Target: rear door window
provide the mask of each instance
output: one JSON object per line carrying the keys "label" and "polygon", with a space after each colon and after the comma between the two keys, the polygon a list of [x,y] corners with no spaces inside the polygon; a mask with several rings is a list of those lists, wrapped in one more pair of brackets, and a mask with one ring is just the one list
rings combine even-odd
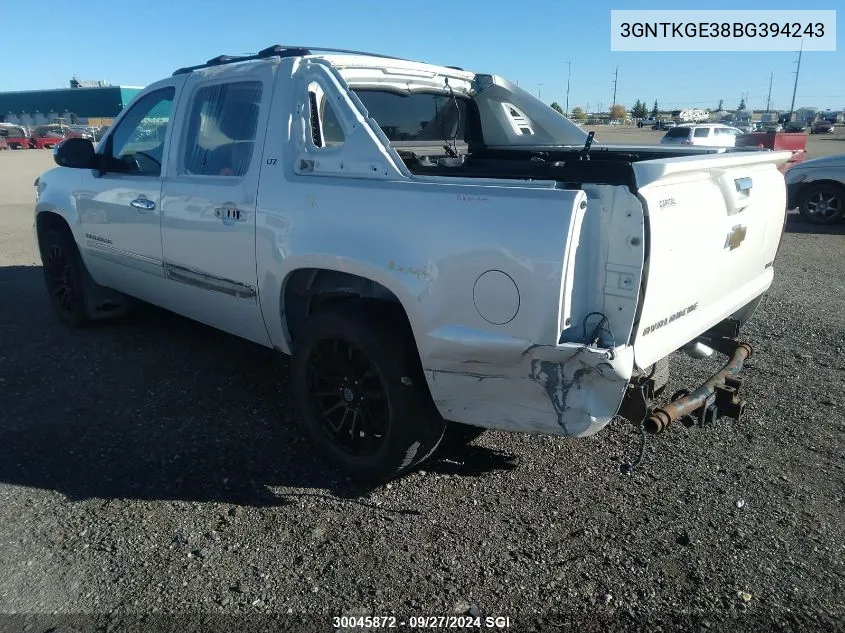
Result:
{"label": "rear door window", "polygon": [[188,122],[188,130],[184,150],[184,170],[193,175],[242,177],[249,169],[254,150],[263,85],[261,81],[239,81],[202,87],[195,94]]}
{"label": "rear door window", "polygon": [[697,138],[705,138],[709,136],[710,128],[698,128],[694,130],[694,136]]}

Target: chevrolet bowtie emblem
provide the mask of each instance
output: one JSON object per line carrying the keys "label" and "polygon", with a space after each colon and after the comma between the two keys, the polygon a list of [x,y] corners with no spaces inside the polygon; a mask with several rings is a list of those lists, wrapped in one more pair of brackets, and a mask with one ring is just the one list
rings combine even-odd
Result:
{"label": "chevrolet bowtie emblem", "polygon": [[740,225],[738,225],[733,227],[726,237],[724,248],[731,250],[738,248],[746,237],[747,228]]}

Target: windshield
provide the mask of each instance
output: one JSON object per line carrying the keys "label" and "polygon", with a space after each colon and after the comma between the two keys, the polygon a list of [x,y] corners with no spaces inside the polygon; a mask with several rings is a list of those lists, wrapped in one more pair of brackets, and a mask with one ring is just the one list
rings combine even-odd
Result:
{"label": "windshield", "polygon": [[24,128],[12,126],[4,126],[0,128],[0,136],[13,138],[18,137],[23,137],[27,136],[27,132]]}

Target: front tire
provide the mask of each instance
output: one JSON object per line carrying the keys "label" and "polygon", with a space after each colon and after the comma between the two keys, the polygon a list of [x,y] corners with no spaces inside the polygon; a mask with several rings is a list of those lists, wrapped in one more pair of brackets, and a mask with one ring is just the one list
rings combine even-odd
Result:
{"label": "front tire", "polygon": [[809,222],[820,225],[829,225],[841,220],[845,214],[845,188],[834,183],[824,182],[810,185],[802,192],[798,204],[801,215]]}
{"label": "front tire", "polygon": [[291,382],[299,419],[307,436],[319,453],[331,463],[355,478],[373,482],[383,482],[399,476],[422,464],[438,447],[444,435],[446,424],[437,411],[429,393],[413,337],[403,315],[380,303],[354,300],[330,305],[313,314],[296,336],[291,371]]}
{"label": "front tire", "polygon": [[45,230],[39,241],[40,252],[49,298],[55,314],[61,322],[72,328],[80,328],[87,324],[88,320],[86,312],[83,281],[85,272],[75,241],[69,231],[53,228]]}

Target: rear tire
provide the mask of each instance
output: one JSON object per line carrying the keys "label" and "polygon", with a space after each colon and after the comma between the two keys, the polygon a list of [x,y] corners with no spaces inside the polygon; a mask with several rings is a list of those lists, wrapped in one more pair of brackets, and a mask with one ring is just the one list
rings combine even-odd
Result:
{"label": "rear tire", "polygon": [[328,305],[310,316],[296,336],[291,369],[291,384],[299,419],[306,435],[319,453],[328,461],[357,479],[373,482],[383,482],[404,474],[423,463],[440,445],[446,426],[430,396],[413,337],[403,315],[388,305],[373,301],[350,300]]}
{"label": "rear tire", "polygon": [[659,397],[665,389],[670,379],[670,360],[668,356],[658,361],[652,366],[651,377],[654,383],[654,397]]}
{"label": "rear tire", "polygon": [[840,221],[845,215],[845,188],[834,183],[823,182],[810,185],[801,193],[798,203],[800,214],[809,222],[819,225],[828,225]]}

